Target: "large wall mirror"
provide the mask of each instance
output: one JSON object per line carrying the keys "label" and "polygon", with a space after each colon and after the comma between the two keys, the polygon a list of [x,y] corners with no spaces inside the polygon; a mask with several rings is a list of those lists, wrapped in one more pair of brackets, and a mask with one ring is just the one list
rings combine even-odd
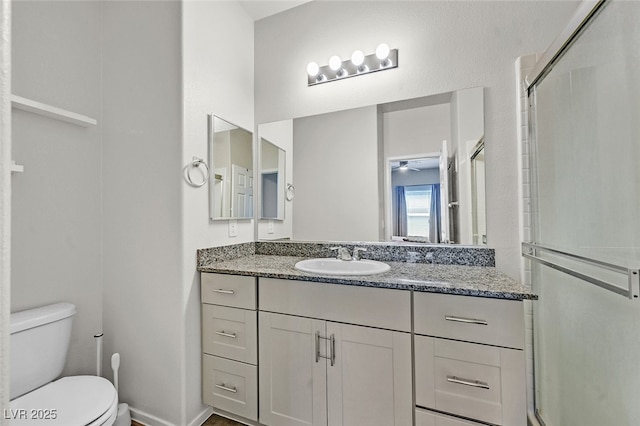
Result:
{"label": "large wall mirror", "polygon": [[235,219],[253,219],[254,178],[253,173],[253,133],[211,114],[208,117],[209,151],[210,176],[209,180],[210,218],[214,220]]}
{"label": "large wall mirror", "polygon": [[[486,216],[484,208],[484,105],[483,88],[479,87],[430,96],[294,119],[290,120],[291,146],[285,153],[286,161],[292,162],[292,171],[287,178],[295,187],[295,199],[286,202],[288,215],[284,222],[289,224],[286,234],[277,234],[278,238],[308,241],[322,240],[341,241],[399,241],[479,245],[486,244]],[[268,223],[258,222],[258,239],[271,239],[270,234],[263,229]],[[258,126],[259,133],[278,124],[266,123]]]}

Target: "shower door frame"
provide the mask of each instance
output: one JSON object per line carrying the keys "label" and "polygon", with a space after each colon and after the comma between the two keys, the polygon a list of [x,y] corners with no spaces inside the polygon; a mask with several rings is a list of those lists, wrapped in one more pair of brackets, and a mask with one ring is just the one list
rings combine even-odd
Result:
{"label": "shower door frame", "polygon": [[[574,13],[564,28],[538,60],[524,79],[525,91],[528,101],[535,100],[535,94],[532,93],[535,85],[542,81],[551,70],[555,64],[569,48],[585,27],[591,22],[610,0],[583,0]],[[539,403],[536,390],[535,355],[535,349],[532,354],[534,359],[533,366],[533,398],[535,419],[541,426],[546,426],[538,409]],[[529,141],[535,140],[535,115],[535,110],[529,103],[528,112],[528,123]],[[530,255],[530,243],[522,241],[522,256],[535,261]],[[529,170],[533,170],[533,155],[529,154]],[[531,180],[528,186],[532,187],[535,181]],[[532,348],[535,343],[532,341]]]}

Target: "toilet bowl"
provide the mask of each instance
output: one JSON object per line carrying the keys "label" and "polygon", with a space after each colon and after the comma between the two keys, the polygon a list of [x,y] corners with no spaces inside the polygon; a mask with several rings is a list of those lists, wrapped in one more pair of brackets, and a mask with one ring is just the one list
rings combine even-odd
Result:
{"label": "toilet bowl", "polygon": [[109,426],[113,424],[117,415],[118,398],[114,388],[109,381],[103,378],[94,376],[71,376],[61,378],[11,401],[10,406],[10,412],[14,414],[11,424],[23,426],[35,424],[51,426],[57,425],[64,426],[78,425],[87,426]]}
{"label": "toilet bowl", "polygon": [[10,419],[11,426],[43,425],[52,426],[112,426],[116,420],[118,409],[118,397],[114,386],[105,378],[94,376],[71,376],[59,378],[65,363],[70,335],[72,318],[76,311],[74,305],[67,303],[60,303],[11,314],[11,363],[10,410],[4,414]]}

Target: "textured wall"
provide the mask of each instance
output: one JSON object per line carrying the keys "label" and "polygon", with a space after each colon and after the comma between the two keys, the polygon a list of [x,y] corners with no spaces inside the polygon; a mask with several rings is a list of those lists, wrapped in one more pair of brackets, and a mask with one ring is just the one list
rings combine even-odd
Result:
{"label": "textured wall", "polygon": [[12,281],[11,310],[16,311],[66,300],[77,305],[65,374],[95,374],[95,344],[93,335],[102,330],[102,258],[101,152],[100,63],[100,4],[96,2],[13,2],[12,40],[13,94],[95,118],[99,125],[87,128],[15,109],[12,115],[13,160],[25,167],[24,173],[14,174],[12,180]]}
{"label": "textured wall", "polygon": [[[194,155],[207,159],[207,113],[213,113],[254,133],[253,47],[254,43],[253,22],[237,2],[201,1],[185,1],[182,8],[182,83],[184,92],[183,119],[182,166],[188,164]],[[190,424],[196,418],[203,415],[201,380],[200,293],[200,280],[195,261],[196,249],[201,248],[254,241],[254,220],[238,220],[237,225],[238,237],[228,237],[228,221],[210,222],[208,211],[208,184],[199,188],[194,188],[181,181],[181,193],[182,225],[182,302],[182,317],[184,321],[184,404],[183,424]]]}
{"label": "textured wall", "polygon": [[[181,284],[183,251],[181,237],[181,174],[182,102],[180,41],[181,37],[180,3],[153,1],[127,2],[103,1],[102,83],[103,87],[103,158],[104,264],[103,287],[104,297],[105,365],[112,352],[120,352],[122,359],[120,373],[120,398],[137,410],[132,413],[147,424],[183,424],[183,392],[184,327]],[[111,368],[106,368],[109,377]]]}
{"label": "textured wall", "polygon": [[[489,246],[496,249],[498,267],[515,278],[519,275],[518,203],[515,104],[513,63],[520,55],[544,50],[564,25],[578,2],[394,2],[312,2],[256,22],[256,122],[261,123],[452,91],[457,89],[481,86],[485,87],[485,123],[486,127],[488,238]],[[398,69],[307,88],[305,69],[308,62],[315,61],[324,64],[333,53],[346,58],[357,48],[370,54],[381,41],[399,49],[399,65]]]}

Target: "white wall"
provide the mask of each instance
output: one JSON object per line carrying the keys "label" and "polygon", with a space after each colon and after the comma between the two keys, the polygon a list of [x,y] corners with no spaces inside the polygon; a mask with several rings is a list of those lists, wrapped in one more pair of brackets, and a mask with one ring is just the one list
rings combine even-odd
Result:
{"label": "white wall", "polygon": [[12,176],[12,275],[11,310],[16,311],[62,301],[75,303],[78,311],[74,321],[70,348],[64,374],[95,374],[95,344],[93,335],[102,330],[102,238],[101,165],[100,48],[100,4],[96,2],[62,2],[13,2],[12,42],[13,76],[12,93],[98,119],[99,126],[86,128],[18,110],[13,110],[13,157],[17,163],[25,166],[25,172]]}
{"label": "white wall", "polygon": [[[182,7],[182,69],[184,100],[183,118],[184,122],[182,151],[176,158],[181,158],[182,165],[189,163],[194,155],[207,159],[207,113],[213,113],[226,120],[254,132],[254,44],[253,22],[237,2],[199,1],[186,1]],[[184,358],[184,405],[183,424],[189,424],[196,417],[208,413],[202,403],[201,390],[200,281],[195,262],[196,249],[215,246],[253,241],[254,237],[253,220],[238,220],[238,237],[228,237],[228,221],[210,222],[208,211],[208,185],[198,188],[189,187],[183,180],[181,184],[182,203],[182,250],[180,256],[183,267],[181,281],[175,285],[182,290],[182,314],[185,337],[183,342]]]}
{"label": "white wall", "polygon": [[341,112],[296,119],[293,125],[293,161],[296,192],[294,200],[293,236],[296,240],[377,241],[380,231],[378,174],[378,157],[377,106],[370,106]]}
{"label": "white wall", "polygon": [[[513,89],[513,61],[524,53],[544,50],[564,25],[576,6],[577,2],[424,2],[312,2],[256,22],[256,122],[260,123],[310,115],[481,86],[485,87],[485,118],[487,165],[487,197],[489,246],[496,249],[497,267],[514,277],[518,277],[519,256],[515,109]],[[315,86],[308,88],[305,71],[307,63],[314,60],[324,65],[330,56],[336,54],[346,58],[357,48],[371,54],[379,42],[388,42],[392,48],[399,48],[400,62],[397,69]]]}
{"label": "white wall", "polygon": [[385,157],[413,156],[417,154],[436,153],[441,151],[443,140],[451,141],[451,118],[450,103],[442,104],[383,113],[383,136]]}
{"label": "white wall", "polygon": [[122,359],[120,373],[120,399],[135,408],[133,415],[148,424],[184,425],[184,356],[185,328],[182,284],[184,251],[181,226],[182,156],[181,18],[180,3],[155,1],[126,2],[102,1],[103,41],[102,45],[103,127],[104,295],[105,369],[110,374],[107,361],[112,352],[120,352]]}
{"label": "white wall", "polygon": [[[293,176],[293,120],[285,120],[277,122],[262,124],[258,127],[259,136],[266,139],[278,147],[285,151],[285,182],[289,183],[294,181]],[[258,222],[257,239],[279,239],[292,237],[293,211],[293,202],[285,201],[285,219],[281,221],[273,220],[273,233],[269,233],[269,220],[261,220]]]}

